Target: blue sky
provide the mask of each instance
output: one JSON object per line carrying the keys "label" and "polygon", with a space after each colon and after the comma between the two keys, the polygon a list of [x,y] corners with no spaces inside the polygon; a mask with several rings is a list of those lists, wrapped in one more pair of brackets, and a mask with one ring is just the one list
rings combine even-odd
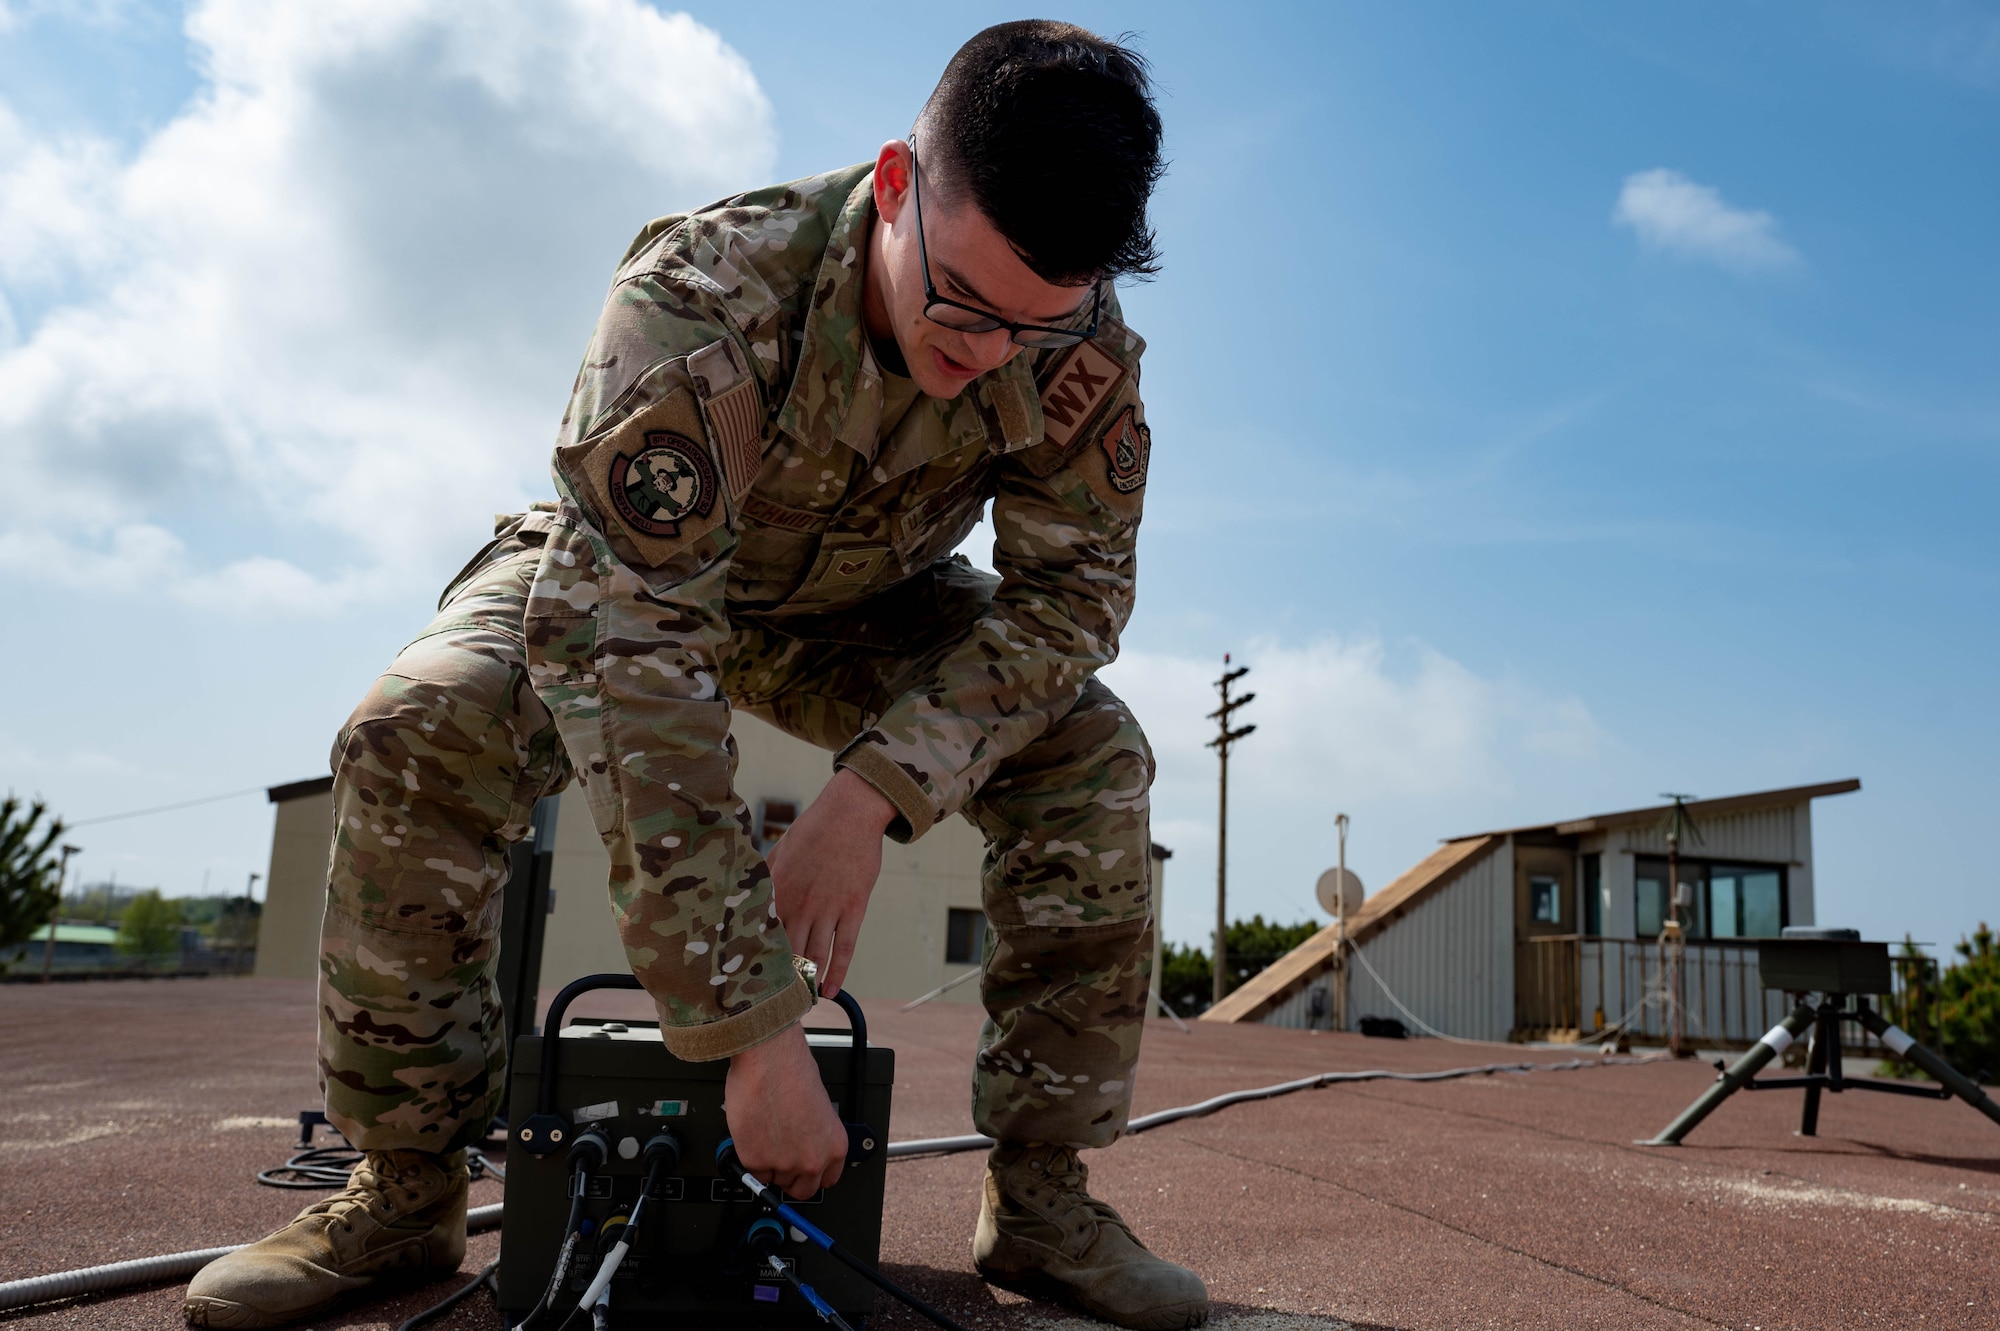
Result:
{"label": "blue sky", "polygon": [[[1079,5],[1065,15],[1102,31],[1135,30],[1156,65],[1173,164],[1154,208],[1168,269],[1123,298],[1144,335],[1154,449],[1138,613],[1110,679],[1140,711],[1162,758],[1155,835],[1176,849],[1165,916],[1170,937],[1199,941],[1213,898],[1213,767],[1202,716],[1224,650],[1252,666],[1259,725],[1233,767],[1232,901],[1270,916],[1306,917],[1338,808],[1354,815],[1350,860],[1379,887],[1447,835],[1645,804],[1666,789],[1713,795],[1859,775],[1865,790],[1817,807],[1820,920],[1948,944],[1997,911],[1981,843],[1995,803],[1996,479],[2000,479],[2000,15],[1975,4],[1604,6],[1425,5]],[[641,220],[737,188],[861,159],[902,129],[959,40],[1015,9],[877,4],[866,28],[828,24],[823,6],[695,4],[669,23],[624,0],[472,8],[207,4],[193,13],[106,1],[86,6],[0,4],[0,457],[15,502],[0,519],[0,550],[16,573],[0,723],[0,785],[47,794],[74,819],[323,772],[332,731],[480,537],[481,516],[542,495],[546,448],[612,260]],[[255,797],[81,831],[83,874],[194,892],[263,868],[270,813]]]}

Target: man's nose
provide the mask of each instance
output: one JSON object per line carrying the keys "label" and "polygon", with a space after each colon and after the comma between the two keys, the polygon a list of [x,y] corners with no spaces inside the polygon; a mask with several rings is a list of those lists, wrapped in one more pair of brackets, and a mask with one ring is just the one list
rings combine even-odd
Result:
{"label": "man's nose", "polygon": [[1019,346],[1012,341],[1010,332],[1005,329],[997,329],[982,333],[969,333],[964,335],[972,365],[983,370],[990,370],[998,367],[1010,359]]}

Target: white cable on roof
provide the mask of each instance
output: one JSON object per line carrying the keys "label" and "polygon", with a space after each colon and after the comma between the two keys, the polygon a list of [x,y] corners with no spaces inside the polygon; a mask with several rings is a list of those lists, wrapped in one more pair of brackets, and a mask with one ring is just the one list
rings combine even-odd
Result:
{"label": "white cable on roof", "polygon": [[1348,953],[1358,960],[1392,1004],[1419,1029],[1433,1037],[1454,1043],[1481,1044],[1492,1042],[1465,1039],[1443,1033],[1418,1018],[1395,994],[1382,979],[1357,945],[1349,948]]}
{"label": "white cable on roof", "polygon": [[[1384,1080],[1414,1082],[1431,1082],[1502,1073],[1573,1070],[1609,1066],[1643,1064],[1670,1057],[1666,1055],[1630,1056],[1606,1056],[1594,1059],[1573,1059],[1558,1063],[1515,1062],[1486,1064],[1431,1072],[1399,1072],[1380,1069],[1348,1072],[1330,1072],[1263,1087],[1230,1092],[1190,1105],[1158,1111],[1130,1121],[1124,1131],[1127,1136],[1180,1120],[1211,1114],[1228,1106],[1336,1084]],[[893,1159],[924,1155],[942,1155],[992,1147],[994,1139],[976,1134],[963,1136],[895,1142],[887,1147],[887,1157]]]}

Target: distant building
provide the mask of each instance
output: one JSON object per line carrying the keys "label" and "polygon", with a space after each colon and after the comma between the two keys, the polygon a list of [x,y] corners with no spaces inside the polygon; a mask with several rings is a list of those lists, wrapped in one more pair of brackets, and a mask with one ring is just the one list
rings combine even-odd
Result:
{"label": "distant building", "polygon": [[[55,928],[54,968],[61,970],[102,970],[123,964],[115,949],[119,931],[115,927],[96,925],[58,924]],[[44,962],[50,926],[45,924],[36,930],[28,942],[9,948],[0,958],[10,970],[25,971],[39,968]]]}
{"label": "distant building", "polygon": [[[1347,924],[1356,959],[1347,978],[1349,1028],[1362,1016],[1405,1017],[1396,999],[1423,1023],[1449,1035],[1482,1040],[1586,1040],[1623,1022],[1626,1033],[1654,1038],[1664,1033],[1661,1004],[1645,999],[1662,985],[1658,937],[1671,909],[1665,825],[1672,806],[1662,806],[1454,838],[1366,902]],[[1698,1046],[1742,1045],[1756,1038],[1782,1017],[1790,1004],[1759,987],[1754,939],[1814,922],[1811,801],[1860,789],[1856,779],[1686,803],[1698,835],[1684,836],[1678,859],[1688,921],[1681,985],[1688,1038]],[[1337,974],[1335,927],[1328,926],[1203,1014],[1203,1021],[1330,1028]]]}
{"label": "distant building", "polygon": [[[912,846],[885,840],[882,871],[873,895],[846,987],[859,997],[908,1001],[977,968],[986,938],[979,883],[985,848],[982,835],[962,817],[943,821]],[[609,861],[582,795],[572,788],[537,811],[538,836],[552,838],[551,897],[540,969],[540,987],[552,989],[585,974],[629,969],[608,906]],[[331,776],[270,789],[277,814],[256,963],[257,975],[316,976],[327,861],[332,831]],[[731,722],[740,755],[735,788],[748,806],[760,847],[769,848],[812,801],[832,775],[830,754],[739,710]],[[937,1001],[978,1003],[978,983],[968,980]],[[1155,845],[1152,866],[1156,910],[1169,851]]]}

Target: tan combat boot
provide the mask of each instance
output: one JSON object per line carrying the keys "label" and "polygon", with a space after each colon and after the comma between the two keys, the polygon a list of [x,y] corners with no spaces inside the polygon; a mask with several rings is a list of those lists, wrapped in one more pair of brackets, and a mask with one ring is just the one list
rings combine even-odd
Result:
{"label": "tan combat boot", "polygon": [[368,1151],[343,1192],[310,1206],[281,1230],[203,1267],[189,1285],[182,1312],[192,1327],[271,1328],[320,1313],[347,1292],[365,1288],[384,1276],[431,1277],[456,1271],[465,1253],[468,1174],[463,1151],[443,1156],[414,1150]]}
{"label": "tan combat boot", "polygon": [[1192,1272],[1151,1253],[1110,1205],[1086,1192],[1088,1172],[1073,1148],[1040,1144],[1000,1144],[991,1151],[973,1247],[974,1264],[986,1280],[1029,1294],[1059,1293],[1101,1319],[1139,1331],[1169,1331],[1198,1326],[1208,1319],[1209,1305],[1203,1281]]}

